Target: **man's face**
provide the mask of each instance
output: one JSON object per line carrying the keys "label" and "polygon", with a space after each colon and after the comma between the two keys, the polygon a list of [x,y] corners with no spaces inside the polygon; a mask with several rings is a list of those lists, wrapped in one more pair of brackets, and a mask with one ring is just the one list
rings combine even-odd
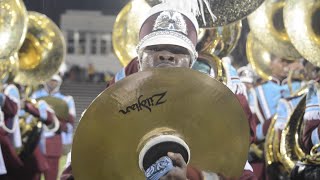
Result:
{"label": "man's face", "polygon": [[55,80],[51,80],[46,83],[49,91],[51,92],[52,91],[59,85],[59,82]]}
{"label": "man's face", "polygon": [[141,67],[140,71],[152,68],[165,67],[190,67],[191,63],[191,56],[188,50],[185,48],[179,46],[171,45],[155,45],[153,46],[149,46],[144,49],[140,60],[141,65],[139,66]]}
{"label": "man's face", "polygon": [[285,79],[288,75],[290,69],[289,69],[288,65],[290,62],[289,60],[283,59],[276,57],[273,58],[275,59],[272,59],[270,64],[272,73],[273,76],[279,79]]}

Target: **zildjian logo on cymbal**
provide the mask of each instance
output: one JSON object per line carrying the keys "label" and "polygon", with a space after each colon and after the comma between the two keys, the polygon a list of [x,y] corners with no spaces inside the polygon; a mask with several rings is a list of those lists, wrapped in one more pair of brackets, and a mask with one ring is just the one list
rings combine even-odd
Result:
{"label": "zildjian logo on cymbal", "polygon": [[167,91],[162,93],[152,95],[152,96],[145,99],[141,100],[143,96],[144,95],[140,95],[138,99],[138,102],[131,105],[125,108],[125,110],[119,110],[119,113],[126,114],[132,111],[133,111],[137,110],[138,112],[144,109],[144,108],[150,111],[149,112],[153,111],[152,110],[151,107],[156,106],[157,106],[166,102],[167,101],[163,98],[166,96]]}

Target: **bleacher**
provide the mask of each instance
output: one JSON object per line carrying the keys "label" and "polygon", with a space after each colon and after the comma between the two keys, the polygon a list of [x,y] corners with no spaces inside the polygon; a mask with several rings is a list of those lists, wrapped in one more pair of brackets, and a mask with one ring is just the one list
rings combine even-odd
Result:
{"label": "bleacher", "polygon": [[66,95],[72,95],[75,101],[76,107],[76,122],[75,126],[77,126],[77,122],[78,123],[82,113],[90,104],[97,96],[99,94],[105,89],[107,83],[103,83],[83,82],[64,82],[61,87],[61,92]]}

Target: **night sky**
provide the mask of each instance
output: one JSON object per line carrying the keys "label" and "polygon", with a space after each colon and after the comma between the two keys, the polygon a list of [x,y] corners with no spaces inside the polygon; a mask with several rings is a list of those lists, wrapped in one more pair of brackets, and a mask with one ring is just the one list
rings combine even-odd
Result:
{"label": "night sky", "polygon": [[28,11],[36,11],[45,14],[53,20],[59,25],[60,21],[60,15],[69,9],[86,10],[97,10],[101,11],[105,14],[111,14],[116,15],[121,9],[129,0],[23,0],[26,6]]}

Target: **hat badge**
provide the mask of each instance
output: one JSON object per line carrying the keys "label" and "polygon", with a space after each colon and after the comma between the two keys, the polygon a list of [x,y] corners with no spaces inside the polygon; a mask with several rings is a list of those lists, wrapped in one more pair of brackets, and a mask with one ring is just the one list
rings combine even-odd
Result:
{"label": "hat badge", "polygon": [[155,22],[154,26],[153,31],[160,30],[168,30],[173,31],[180,32],[186,35],[187,35],[187,26],[184,18],[182,14],[178,12],[172,11],[162,11],[164,12],[160,13]]}

